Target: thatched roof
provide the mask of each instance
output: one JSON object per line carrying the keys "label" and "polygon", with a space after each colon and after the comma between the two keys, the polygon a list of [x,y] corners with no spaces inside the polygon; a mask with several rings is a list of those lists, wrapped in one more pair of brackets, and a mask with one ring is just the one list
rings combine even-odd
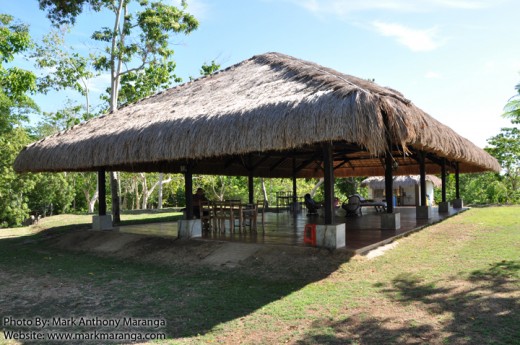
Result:
{"label": "thatched roof", "polygon": [[[405,175],[401,176],[395,176],[393,180],[393,186],[394,188],[414,186],[420,184],[420,175]],[[365,179],[361,182],[361,186],[367,186],[373,189],[385,189],[385,181],[384,177],[377,176],[373,176]],[[441,180],[437,177],[433,175],[426,175],[426,181],[432,182],[435,187],[440,187],[442,184]]]}
{"label": "thatched roof", "polygon": [[399,163],[397,174],[418,173],[416,161],[408,154],[421,150],[431,153],[426,165],[428,173],[436,173],[440,170],[435,162],[437,158],[446,158],[451,162],[460,162],[460,172],[473,172],[500,169],[497,161],[485,152],[415,106],[397,91],[305,61],[277,53],[267,53],[244,61],[217,73],[167,90],[120,109],[29,145],[20,153],[15,162],[15,171],[90,171],[102,168],[124,171],[152,171],[179,172],[183,164],[191,161],[194,173],[234,175],[279,176],[292,176],[294,168],[298,176],[318,176],[322,174],[321,165],[320,143],[330,142],[334,143],[335,176],[357,176],[380,175],[384,173],[380,158],[388,148],[385,121],[394,143],[392,150]]}

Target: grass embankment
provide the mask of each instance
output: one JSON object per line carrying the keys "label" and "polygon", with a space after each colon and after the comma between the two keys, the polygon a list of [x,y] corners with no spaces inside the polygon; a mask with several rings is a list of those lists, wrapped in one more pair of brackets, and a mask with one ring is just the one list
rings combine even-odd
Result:
{"label": "grass embankment", "polygon": [[[88,316],[117,319],[127,316],[164,319],[167,325],[158,330],[169,337],[164,343],[295,344],[520,344],[520,207],[496,207],[471,210],[400,240],[396,248],[375,259],[355,258],[334,268],[321,271],[310,280],[288,274],[286,279],[274,279],[242,267],[222,269],[163,266],[58,250],[48,244],[52,241],[39,241],[42,235],[3,238],[0,242],[0,317],[8,315],[18,318]],[[6,231],[12,235],[34,230],[14,230],[0,230],[0,236]],[[328,256],[318,256],[315,260],[328,260]],[[129,331],[142,332],[148,329],[138,328]]]}
{"label": "grass embankment", "polygon": [[[73,229],[87,229],[91,228],[92,222],[92,215],[78,214],[64,214],[62,215],[42,218],[37,224],[30,226],[14,228],[0,229],[0,239],[10,237],[18,237],[36,234],[48,229],[53,229],[53,233],[60,232],[55,229],[57,228],[65,231]],[[148,210],[126,211],[121,214],[121,225],[141,224],[163,222],[175,221],[181,218],[182,213],[169,209],[162,209],[160,210]]]}

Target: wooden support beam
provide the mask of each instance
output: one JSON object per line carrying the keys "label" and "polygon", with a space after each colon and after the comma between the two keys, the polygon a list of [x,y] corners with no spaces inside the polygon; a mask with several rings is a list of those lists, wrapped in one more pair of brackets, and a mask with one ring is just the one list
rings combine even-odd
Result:
{"label": "wooden support beam", "polygon": [[349,160],[343,160],[343,161],[334,167],[334,171],[335,170],[339,168],[348,163],[350,163]]}
{"label": "wooden support beam", "polygon": [[251,166],[249,170],[255,170],[263,163],[271,157],[268,155],[266,155],[261,158],[255,163]]}
{"label": "wooden support beam", "polygon": [[297,179],[296,164],[296,160],[297,159],[293,158],[293,168],[292,181],[293,183],[292,188],[293,192],[292,193],[292,198],[293,206],[297,201]]}
{"label": "wooden support beam", "polygon": [[225,169],[229,167],[235,162],[239,161],[239,156],[235,156],[237,157],[233,157],[229,159],[224,163],[224,167]]}
{"label": "wooden support beam", "polygon": [[385,132],[387,147],[387,151],[384,158],[385,176],[385,197],[387,205],[387,213],[391,215],[394,211],[393,200],[393,162],[394,160],[392,155],[393,143],[389,122],[388,115],[384,110],[382,114],[385,128]]}
{"label": "wooden support beam", "polygon": [[446,202],[446,161],[443,157],[441,167],[441,177],[442,187],[441,185],[442,191],[442,202]]}
{"label": "wooden support beam", "polygon": [[455,181],[456,195],[456,199],[460,199],[460,187],[459,170],[459,164],[460,163],[456,162],[455,173]]}
{"label": "wooden support beam", "polygon": [[324,143],[323,146],[324,177],[324,193],[325,201],[324,199],[325,215],[325,224],[330,225],[335,223],[334,202],[334,178],[333,161],[332,156],[333,148],[331,143]]}
{"label": "wooden support beam", "polygon": [[426,178],[425,159],[425,155],[423,151],[419,151],[418,154],[419,163],[420,177],[420,202],[421,206],[426,206]]}
{"label": "wooden support beam", "polygon": [[387,205],[387,213],[391,214],[394,210],[393,203],[393,170],[392,172],[393,166],[393,158],[390,152],[387,152],[385,156],[385,198]]}
{"label": "wooden support beam", "polygon": [[281,158],[271,166],[269,167],[270,171],[272,171],[281,164],[287,159],[289,158],[286,156]]}
{"label": "wooden support beam", "polygon": [[[320,158],[321,154],[322,153],[316,153],[316,154],[311,157],[311,158],[304,161],[298,166],[296,167],[295,172],[297,173],[308,166],[310,164]],[[331,159],[332,162],[332,157],[330,157]]]}
{"label": "wooden support beam", "polygon": [[106,174],[105,169],[100,169],[98,172],[98,200],[99,204],[98,211],[99,216],[105,216],[107,207],[106,200]]}

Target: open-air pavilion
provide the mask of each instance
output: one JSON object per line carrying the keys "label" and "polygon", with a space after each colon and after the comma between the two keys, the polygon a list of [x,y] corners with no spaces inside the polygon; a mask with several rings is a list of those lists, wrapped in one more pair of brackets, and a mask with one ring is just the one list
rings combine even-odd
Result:
{"label": "open-air pavilion", "polygon": [[[462,207],[458,186],[458,174],[487,171],[497,171],[501,168],[494,158],[423,111],[395,90],[312,63],[278,53],[269,53],[253,57],[214,74],[175,87],[121,108],[117,111],[91,120],[27,146],[15,160],[15,170],[19,172],[98,171],[100,186],[100,217],[106,216],[106,206],[104,198],[105,171],[160,172],[184,173],[186,182],[187,218],[180,226],[181,232],[190,235],[200,220],[192,220],[192,174],[248,176],[250,185],[249,202],[254,203],[253,177],[285,177],[289,178],[324,177],[325,213],[317,229],[328,239],[322,246],[339,248],[345,237],[345,220],[334,216],[334,178],[353,176],[384,176],[387,204],[386,213],[379,216],[379,229],[400,229],[400,213],[395,211],[391,203],[393,175],[420,174],[424,192],[425,174],[440,174],[442,182],[442,202],[438,212],[450,213],[450,206],[446,199],[446,174],[451,171],[456,177],[457,200],[453,206]],[[422,191],[415,218],[432,218],[432,210],[426,203],[426,195]]]}

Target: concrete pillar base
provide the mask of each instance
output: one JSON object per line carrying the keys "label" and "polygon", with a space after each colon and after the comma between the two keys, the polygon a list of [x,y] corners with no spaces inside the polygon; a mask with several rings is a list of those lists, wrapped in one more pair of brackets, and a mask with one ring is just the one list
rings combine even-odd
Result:
{"label": "concrete pillar base", "polygon": [[433,217],[432,212],[432,207],[430,206],[417,206],[416,209],[416,219],[429,219]]}
{"label": "concrete pillar base", "polygon": [[463,199],[454,199],[453,202],[453,208],[457,208],[458,209],[463,208]]}
{"label": "concrete pillar base", "polygon": [[449,211],[450,205],[451,207],[450,202],[440,202],[438,206],[439,210],[439,213],[448,213]]}
{"label": "concrete pillar base", "polygon": [[400,213],[385,213],[381,215],[381,229],[388,230],[395,230],[400,229],[401,226],[400,221]]}
{"label": "concrete pillar base", "polygon": [[92,218],[92,230],[109,230],[113,229],[112,219],[112,215],[106,215],[100,216],[95,214]]}
{"label": "concrete pillar base", "polygon": [[345,227],[345,223],[340,224],[324,225],[316,225],[316,246],[318,247],[332,249],[336,249],[345,247],[346,243],[345,237],[346,237]]}
{"label": "concrete pillar base", "polygon": [[178,234],[179,238],[184,238],[201,237],[202,235],[202,226],[201,221],[200,219],[196,219],[190,220],[182,219],[178,221]]}

